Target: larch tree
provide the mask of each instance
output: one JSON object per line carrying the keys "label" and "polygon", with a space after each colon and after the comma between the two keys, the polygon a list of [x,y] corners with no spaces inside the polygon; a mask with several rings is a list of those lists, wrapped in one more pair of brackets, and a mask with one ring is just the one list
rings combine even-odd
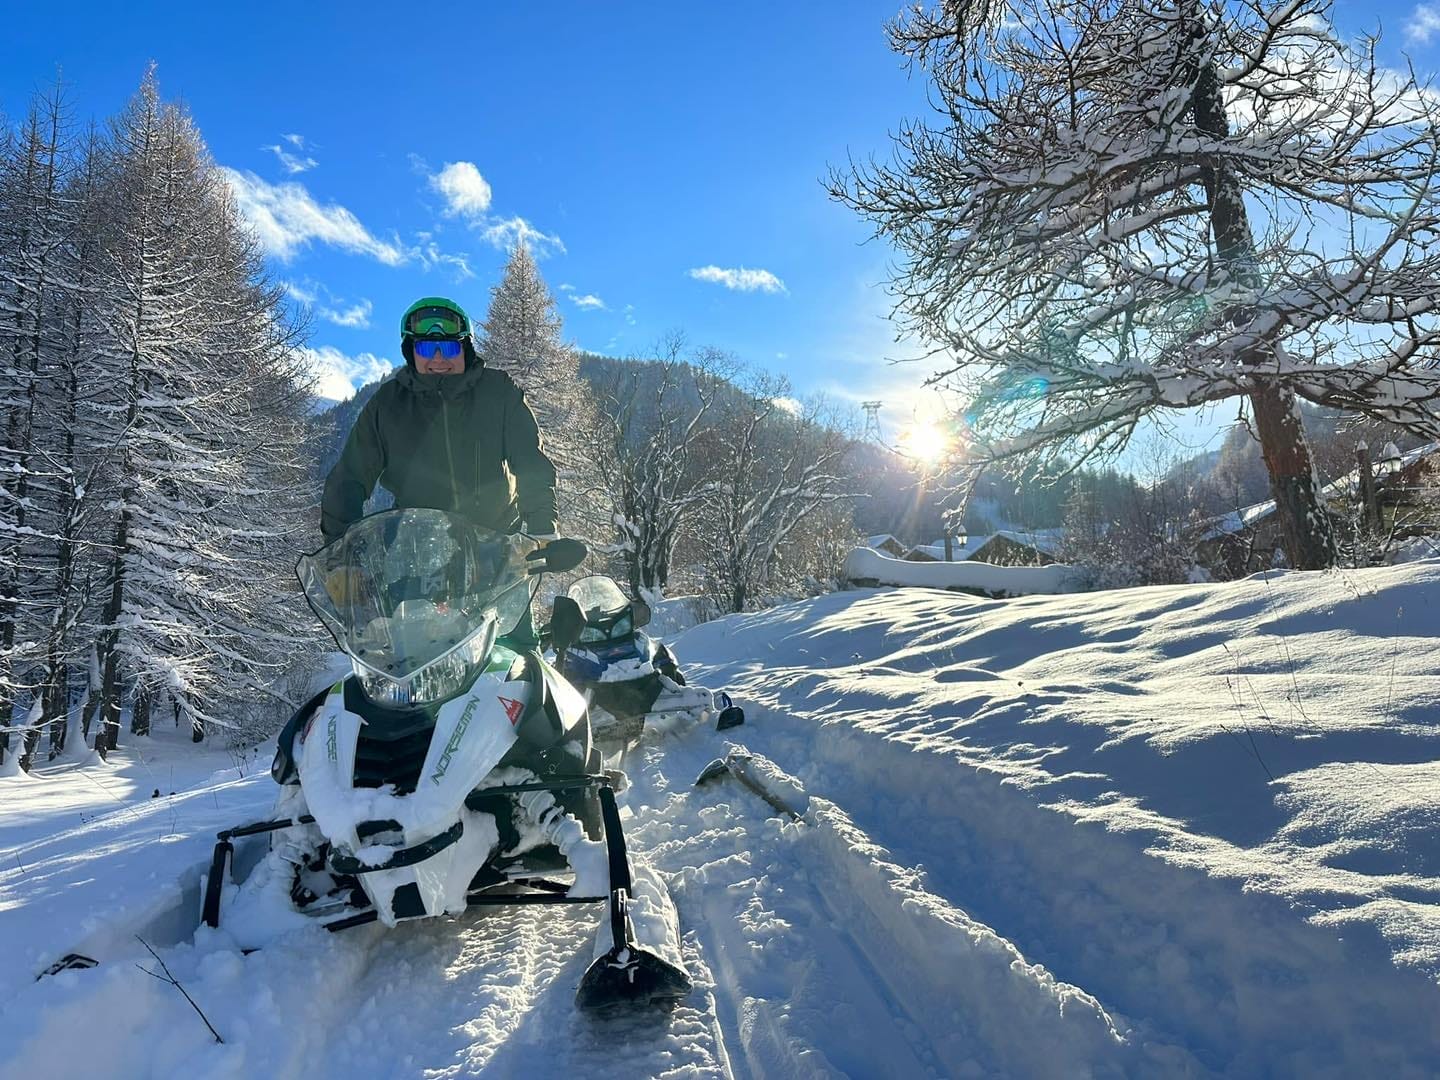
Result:
{"label": "larch tree", "polygon": [[[58,87],[34,101],[18,137],[11,138],[0,161],[0,227],[5,237],[0,249],[0,405],[5,430],[0,448],[0,554],[0,722],[9,726],[15,706],[36,690],[37,635],[31,632],[44,607],[35,592],[42,569],[38,562],[47,546],[43,513],[62,478],[37,450],[62,357],[59,327],[64,293],[73,265],[68,245],[74,212],[66,193],[69,172],[68,133],[61,91]],[[40,733],[40,714],[28,707],[19,752],[27,764]]]}
{"label": "larch tree", "polygon": [[891,26],[891,45],[930,77],[938,121],[903,126],[892,164],[871,163],[831,176],[831,193],[866,217],[902,256],[893,286],[901,325],[939,360],[935,381],[961,391],[974,454],[985,461],[1064,447],[1076,460],[1122,447],[1145,416],[1235,398],[1245,401],[1262,448],[1291,566],[1331,566],[1337,554],[1296,398],[1359,412],[1424,433],[1440,432],[1439,305],[1440,105],[1410,77],[1379,65],[1373,39],[1343,43],[1329,26],[1325,0],[948,0],[910,11]]}
{"label": "larch tree", "polygon": [[300,615],[289,568],[307,540],[313,495],[308,389],[296,345],[300,328],[284,314],[282,291],[266,280],[257,243],[185,110],[161,101],[152,71],[108,131],[74,139],[58,92],[39,96],[22,126],[0,131],[0,601],[0,774],[31,766],[48,729],[51,755],[80,752],[97,711],[96,751],[114,748],[127,702],[132,732],[144,734],[163,705],[199,739],[214,725],[240,730],[236,742],[257,741],[272,732],[301,690],[292,680],[316,654],[317,628]]}
{"label": "larch tree", "polygon": [[593,392],[580,375],[578,354],[563,338],[563,319],[529,248],[522,242],[513,249],[499,284],[493,287],[480,346],[486,364],[508,373],[522,389],[538,421],[546,451],[557,467],[557,513],[561,528],[573,534],[597,540],[607,529],[609,516],[595,464],[587,452],[597,420]]}
{"label": "larch tree", "polygon": [[169,700],[199,736],[256,689],[258,673],[277,674],[287,663],[275,626],[254,621],[257,603],[272,600],[285,564],[273,559],[274,538],[297,527],[275,511],[300,498],[297,487],[271,486],[286,475],[282,460],[295,449],[299,392],[271,403],[272,417],[257,416],[292,345],[278,316],[281,293],[260,281],[259,256],[188,114],[160,101],[152,72],[114,127],[110,177],[104,319],[108,344],[96,358],[108,389],[107,411],[116,452],[107,475],[114,512],[97,641],[101,724],[96,747],[113,748],[118,735],[123,687],[132,690],[132,728],[143,732],[156,701]]}

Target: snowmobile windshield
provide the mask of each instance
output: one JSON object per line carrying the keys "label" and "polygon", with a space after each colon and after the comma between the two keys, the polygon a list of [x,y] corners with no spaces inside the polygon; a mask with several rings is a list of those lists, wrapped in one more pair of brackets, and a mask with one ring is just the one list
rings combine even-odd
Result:
{"label": "snowmobile windshield", "polygon": [[519,537],[497,534],[456,515],[433,509],[398,509],[371,515],[354,524],[339,540],[300,560],[296,570],[310,604],[363,675],[369,673],[391,681],[406,680],[434,664],[451,662],[461,652],[467,668],[484,661],[495,638],[513,630],[532,598],[524,555],[535,545]]}
{"label": "snowmobile windshield", "polygon": [[579,638],[580,643],[597,643],[616,638],[623,638],[633,633],[633,618],[631,614],[631,603],[611,578],[599,574],[581,579],[570,586],[566,593],[579,606],[585,617],[586,625]]}
{"label": "snowmobile windshield", "polygon": [[618,614],[628,607],[630,602],[612,579],[602,575],[593,575],[578,580],[568,588],[567,594],[585,613],[587,620],[594,618],[602,620]]}

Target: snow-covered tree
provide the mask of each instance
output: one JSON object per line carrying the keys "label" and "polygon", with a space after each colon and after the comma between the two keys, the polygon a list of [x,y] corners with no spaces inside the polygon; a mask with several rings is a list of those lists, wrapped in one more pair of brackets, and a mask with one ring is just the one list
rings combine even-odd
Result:
{"label": "snow-covered tree", "polygon": [[1330,565],[1336,550],[1295,398],[1355,410],[1425,432],[1439,429],[1440,249],[1432,240],[1440,219],[1440,105],[1410,78],[1377,64],[1373,39],[1346,45],[1330,30],[1325,0],[946,0],[905,14],[890,30],[894,47],[931,76],[939,123],[902,128],[895,165],[872,164],[832,178],[832,193],[871,220],[905,260],[893,283],[906,330],[935,347],[941,380],[964,391],[977,453],[994,458],[1060,445],[1084,454],[1118,448],[1148,414],[1236,397],[1246,399],[1282,518],[1290,562],[1300,568]]}
{"label": "snow-covered tree", "polygon": [[500,282],[493,289],[480,345],[486,364],[507,372],[524,392],[538,422],[547,453],[557,466],[557,514],[561,526],[568,534],[597,539],[606,533],[608,514],[595,465],[587,453],[597,421],[593,391],[580,375],[578,354],[563,338],[563,319],[527,245],[521,242],[512,251]]}
{"label": "snow-covered tree", "polygon": [[687,351],[682,335],[672,334],[660,343],[652,360],[635,359],[613,368],[597,387],[598,417],[587,454],[595,464],[609,504],[614,508],[612,521],[616,536],[613,547],[623,561],[633,595],[662,595],[670,579],[674,553],[693,517],[710,492],[714,462],[703,453],[701,435],[714,426],[718,399],[733,390],[726,378],[736,370],[733,359],[712,347]]}
{"label": "snow-covered tree", "polygon": [[[66,485],[65,470],[46,454],[54,442],[46,436],[53,427],[52,405],[63,357],[63,309],[76,264],[68,243],[73,235],[74,208],[66,193],[70,172],[69,132],[59,87],[33,101],[25,124],[0,155],[0,304],[0,408],[3,412],[4,438],[0,453],[0,615],[0,722],[9,723],[12,711],[25,695],[40,696],[43,688],[37,683],[38,635],[30,630],[48,614],[57,615],[39,591],[43,557],[50,545],[45,512]],[[18,751],[27,763],[39,736],[38,712],[27,705],[25,730]]]}
{"label": "snow-covered tree", "polygon": [[102,722],[94,743],[102,753],[116,744],[123,703],[129,701],[132,731],[144,732],[162,707],[201,736],[212,722],[263,738],[284,717],[294,669],[314,654],[315,636],[289,581],[295,552],[305,546],[314,495],[305,380],[295,350],[297,328],[283,318],[282,292],[265,281],[258,248],[187,114],[161,101],[152,72],[108,133],[72,138],[58,93],[40,97],[20,129],[0,128],[0,611],[0,766],[28,767],[47,728],[52,753],[78,747],[97,711]]}
{"label": "snow-covered tree", "polygon": [[709,477],[699,543],[705,552],[707,590],[723,612],[743,611],[777,585],[773,577],[781,551],[808,519],[823,509],[854,498],[844,466],[850,439],[822,403],[796,405],[788,381],[772,375],[754,372],[736,392],[722,397],[714,421],[699,441]]}
{"label": "snow-covered tree", "polygon": [[129,681],[141,717],[162,696],[174,702],[200,738],[209,722],[227,723],[227,712],[254,695],[283,670],[299,637],[279,631],[279,619],[255,619],[263,606],[273,604],[286,563],[276,561],[275,540],[295,531],[299,475],[286,478],[285,460],[296,452],[300,396],[284,369],[292,342],[278,318],[280,291],[264,285],[257,250],[189,118],[180,108],[160,101],[152,73],[114,127],[115,153],[108,185],[110,204],[105,319],[111,343],[97,358],[108,369],[109,409],[118,451],[110,478],[116,509],[99,631],[101,742],[113,747],[118,730],[123,682]]}

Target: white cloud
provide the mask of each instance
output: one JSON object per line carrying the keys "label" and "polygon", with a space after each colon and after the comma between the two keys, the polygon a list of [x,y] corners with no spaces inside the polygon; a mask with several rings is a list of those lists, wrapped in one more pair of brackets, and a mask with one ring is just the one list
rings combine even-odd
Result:
{"label": "white cloud", "polygon": [[315,241],[355,254],[367,255],[389,266],[403,265],[410,253],[397,243],[380,240],[371,234],[350,211],[339,205],[322,205],[316,202],[305,187],[298,183],[271,184],[252,173],[222,167],[221,171],[229,186],[240,211],[264,248],[280,261],[288,261]]}
{"label": "white cloud", "polygon": [[298,149],[302,150],[305,149],[305,138],[302,134],[291,133],[289,134],[282,134],[281,138],[290,143]]}
{"label": "white cloud", "polygon": [[569,294],[569,298],[582,310],[607,310],[606,305],[602,298],[592,294],[580,295]]}
{"label": "white cloud", "polygon": [[299,303],[308,305],[315,303],[317,298],[316,293],[307,286],[303,286],[287,281],[282,284],[286,292]]}
{"label": "white cloud", "polygon": [[[427,177],[430,188],[441,194],[445,201],[444,217],[460,217],[488,243],[502,250],[509,250],[521,243],[526,244],[537,259],[556,252],[563,253],[567,250],[558,235],[544,233],[522,217],[499,218],[491,217],[489,212],[493,199],[493,190],[475,165],[464,161],[447,163],[439,173],[431,173],[425,159],[411,152],[409,159],[414,170]],[[472,276],[466,264],[463,276]]]}
{"label": "white cloud", "polygon": [[316,380],[314,391],[318,396],[333,400],[344,400],[352,396],[357,388],[387,375],[395,366],[389,360],[367,352],[352,357],[329,345],[316,348],[303,347],[299,351],[302,362]]}
{"label": "white cloud", "polygon": [[335,294],[322,283],[307,278],[301,283],[287,281],[283,283],[287,294],[297,302],[311,308],[319,317],[336,325],[349,328],[368,329],[373,308],[372,301],[363,298],[352,305]]}
{"label": "white cloud", "polygon": [[371,300],[364,299],[342,310],[326,307],[320,308],[318,312],[321,317],[339,326],[350,328],[369,329],[373,306]]}
{"label": "white cloud", "polygon": [[492,188],[474,164],[466,161],[460,161],[446,164],[438,174],[429,177],[430,186],[442,195],[446,202],[445,216],[461,216],[472,219],[482,217],[489,209],[492,199]]}
{"label": "white cloud", "polygon": [[1420,4],[1415,9],[1405,25],[1405,34],[1407,42],[1414,44],[1429,44],[1440,31],[1440,5],[1432,4]]}
{"label": "white cloud", "polygon": [[422,267],[427,271],[439,266],[448,266],[454,271],[454,280],[458,282],[475,276],[465,255],[445,253],[441,251],[436,243],[429,239],[428,234],[422,234],[422,244],[416,249],[415,253]]}
{"label": "white cloud", "polygon": [[287,173],[293,175],[302,173],[317,166],[318,162],[312,157],[307,156],[301,157],[291,153],[278,144],[267,146],[262,148],[273,152]]}
{"label": "white cloud", "polygon": [[558,236],[541,232],[524,219],[517,216],[509,219],[490,222],[481,228],[481,236],[489,243],[502,250],[509,250],[523,242],[537,259],[554,252],[565,253],[566,247]]}
{"label": "white cloud", "polygon": [[739,268],[729,269],[711,265],[703,267],[690,269],[687,274],[693,279],[720,284],[730,290],[747,292],[760,291],[771,293],[787,293],[786,285],[779,278],[768,270]]}
{"label": "white cloud", "polygon": [[573,284],[565,283],[559,284],[559,290],[563,292],[570,293],[575,291]]}
{"label": "white cloud", "polygon": [[628,303],[624,309],[624,316],[626,324],[632,326],[636,325],[636,320],[634,314],[634,306]]}

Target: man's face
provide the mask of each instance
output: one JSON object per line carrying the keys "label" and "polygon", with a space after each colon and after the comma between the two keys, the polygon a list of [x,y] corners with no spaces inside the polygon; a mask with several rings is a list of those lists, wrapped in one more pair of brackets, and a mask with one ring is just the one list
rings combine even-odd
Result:
{"label": "man's face", "polygon": [[414,342],[413,349],[416,368],[420,374],[433,375],[450,375],[462,373],[465,367],[465,355],[460,342],[447,340],[441,341],[420,339]]}

